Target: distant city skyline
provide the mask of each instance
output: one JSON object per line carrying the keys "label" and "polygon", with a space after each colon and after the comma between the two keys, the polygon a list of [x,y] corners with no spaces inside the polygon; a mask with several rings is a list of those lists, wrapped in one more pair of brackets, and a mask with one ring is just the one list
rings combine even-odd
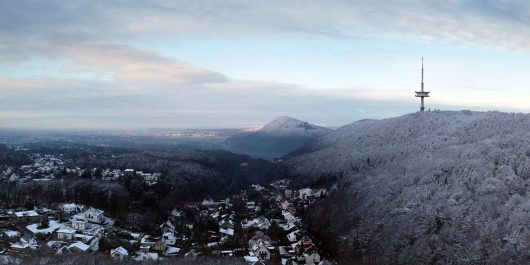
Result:
{"label": "distant city skyline", "polygon": [[418,111],[419,101],[413,93],[421,88],[421,57],[425,57],[425,87],[432,95],[426,101],[426,109],[458,110],[463,109],[529,112],[530,78],[526,73],[530,66],[530,3],[510,1],[324,1],[55,1],[22,1],[0,1],[0,128],[58,129],[211,128],[242,128],[262,125],[278,116],[285,115],[317,124],[335,127],[368,118],[386,118]]}

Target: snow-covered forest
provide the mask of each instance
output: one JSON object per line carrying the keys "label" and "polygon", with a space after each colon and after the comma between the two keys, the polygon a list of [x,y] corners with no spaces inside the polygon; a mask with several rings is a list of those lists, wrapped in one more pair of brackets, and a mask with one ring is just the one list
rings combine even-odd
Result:
{"label": "snow-covered forest", "polygon": [[384,120],[367,120],[356,122],[338,129],[292,155],[287,162],[298,182],[314,182],[337,181],[340,190],[325,202],[317,204],[307,211],[312,230],[326,238],[327,246],[345,260],[359,259],[368,264],[529,264],[530,257],[530,115],[493,112],[462,112],[434,112],[416,113]]}

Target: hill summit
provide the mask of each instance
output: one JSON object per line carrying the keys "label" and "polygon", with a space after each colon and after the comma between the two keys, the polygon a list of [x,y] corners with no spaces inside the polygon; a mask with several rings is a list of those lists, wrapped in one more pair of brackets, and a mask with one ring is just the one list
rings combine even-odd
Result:
{"label": "hill summit", "polygon": [[228,138],[227,142],[231,149],[237,152],[266,157],[280,157],[293,151],[321,136],[333,131],[331,129],[319,126],[286,116],[281,116],[268,123],[261,128],[253,132],[246,132]]}
{"label": "hill summit", "polygon": [[267,134],[273,136],[294,136],[315,138],[326,134],[331,131],[331,129],[324,127],[319,126],[293,118],[286,116],[280,116],[267,124],[257,131],[260,133]]}

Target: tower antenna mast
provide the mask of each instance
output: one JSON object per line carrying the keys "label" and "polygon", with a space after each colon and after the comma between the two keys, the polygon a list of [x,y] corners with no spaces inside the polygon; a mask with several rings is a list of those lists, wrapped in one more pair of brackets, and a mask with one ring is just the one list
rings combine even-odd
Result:
{"label": "tower antenna mast", "polygon": [[417,91],[414,93],[416,93],[415,97],[420,97],[421,101],[420,107],[420,111],[422,111],[422,113],[425,109],[424,102],[424,98],[426,97],[430,97],[429,94],[431,92],[424,91],[424,67],[423,58],[422,56],[422,60],[421,79],[421,91]]}

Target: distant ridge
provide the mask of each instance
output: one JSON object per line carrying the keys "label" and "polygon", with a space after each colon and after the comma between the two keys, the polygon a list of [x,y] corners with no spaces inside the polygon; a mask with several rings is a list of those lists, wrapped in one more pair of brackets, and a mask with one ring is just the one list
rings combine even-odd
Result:
{"label": "distant ridge", "polygon": [[280,157],[297,149],[319,137],[323,136],[332,131],[331,129],[313,124],[286,116],[280,116],[275,119],[256,131],[250,132],[245,132],[228,138],[227,143],[230,149],[234,151],[269,158],[276,157]]}

